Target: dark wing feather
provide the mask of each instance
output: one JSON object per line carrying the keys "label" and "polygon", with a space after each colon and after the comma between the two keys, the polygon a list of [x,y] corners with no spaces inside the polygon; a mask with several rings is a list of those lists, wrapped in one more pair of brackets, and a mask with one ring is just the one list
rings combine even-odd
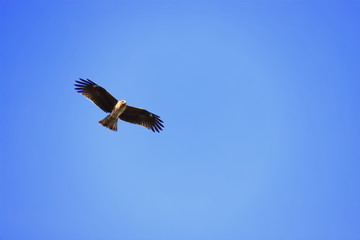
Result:
{"label": "dark wing feather", "polygon": [[140,125],[152,130],[154,132],[160,132],[164,126],[163,127],[163,122],[160,118],[160,117],[147,111],[147,110],[142,109],[129,106],[127,106],[124,112],[121,114],[119,118],[124,121]]}
{"label": "dark wing feather", "polygon": [[103,88],[98,85],[90,80],[89,79],[85,80],[80,78],[80,81],[75,81],[78,83],[73,85],[77,86],[76,87],[75,90],[80,93],[82,94],[90,100],[105,112],[111,112],[116,104],[117,103],[117,99],[115,98]]}

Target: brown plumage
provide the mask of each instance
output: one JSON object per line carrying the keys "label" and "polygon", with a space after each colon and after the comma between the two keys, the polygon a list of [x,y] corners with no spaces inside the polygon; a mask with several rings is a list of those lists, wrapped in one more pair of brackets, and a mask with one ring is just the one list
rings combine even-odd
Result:
{"label": "brown plumage", "polygon": [[124,121],[135,124],[140,125],[152,130],[154,132],[160,132],[164,126],[163,127],[163,122],[158,115],[151,113],[144,109],[133,107],[126,105],[126,100],[119,101],[115,98],[103,88],[95,83],[88,79],[81,79],[80,77],[80,81],[75,81],[77,82],[75,90],[82,94],[90,100],[96,105],[104,111],[110,113],[107,117],[98,122],[108,128],[114,131],[118,130],[117,129],[117,122],[118,118]]}

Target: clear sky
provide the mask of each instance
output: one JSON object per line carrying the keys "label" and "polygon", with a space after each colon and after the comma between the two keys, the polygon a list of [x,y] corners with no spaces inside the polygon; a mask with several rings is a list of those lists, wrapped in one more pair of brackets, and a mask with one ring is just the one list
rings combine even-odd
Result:
{"label": "clear sky", "polygon": [[[243,1],[211,0],[47,1],[1,0],[1,83],[0,240],[7,240],[118,240],[320,240],[360,240],[360,30],[360,2],[355,0],[323,1],[306,0]],[[119,121],[118,132],[113,132],[96,123],[107,115],[74,90],[73,84],[79,77],[88,78],[109,90],[119,100],[126,100],[129,105],[144,108],[162,117],[166,126],[162,133],[154,133],[142,127]]]}

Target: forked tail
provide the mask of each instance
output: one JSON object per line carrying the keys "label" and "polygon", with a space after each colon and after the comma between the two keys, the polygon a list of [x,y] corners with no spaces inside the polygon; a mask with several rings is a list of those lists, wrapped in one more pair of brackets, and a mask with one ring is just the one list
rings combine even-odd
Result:
{"label": "forked tail", "polygon": [[109,115],[100,121],[98,122],[105,127],[111,129],[109,130],[117,131],[117,122],[118,118],[116,118],[110,114]]}

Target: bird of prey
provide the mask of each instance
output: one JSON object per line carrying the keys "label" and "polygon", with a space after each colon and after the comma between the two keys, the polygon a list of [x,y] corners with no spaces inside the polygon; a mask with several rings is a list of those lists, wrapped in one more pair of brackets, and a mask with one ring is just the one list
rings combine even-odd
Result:
{"label": "bird of prey", "polygon": [[162,121],[159,116],[149,112],[147,110],[134,107],[127,105],[125,100],[119,101],[103,88],[92,81],[88,79],[81,79],[81,77],[79,82],[76,79],[75,90],[83,95],[104,111],[110,114],[99,122],[102,125],[114,131],[117,131],[117,122],[118,118],[124,121],[135,124],[140,125],[152,130],[154,132],[160,132],[164,126]]}

